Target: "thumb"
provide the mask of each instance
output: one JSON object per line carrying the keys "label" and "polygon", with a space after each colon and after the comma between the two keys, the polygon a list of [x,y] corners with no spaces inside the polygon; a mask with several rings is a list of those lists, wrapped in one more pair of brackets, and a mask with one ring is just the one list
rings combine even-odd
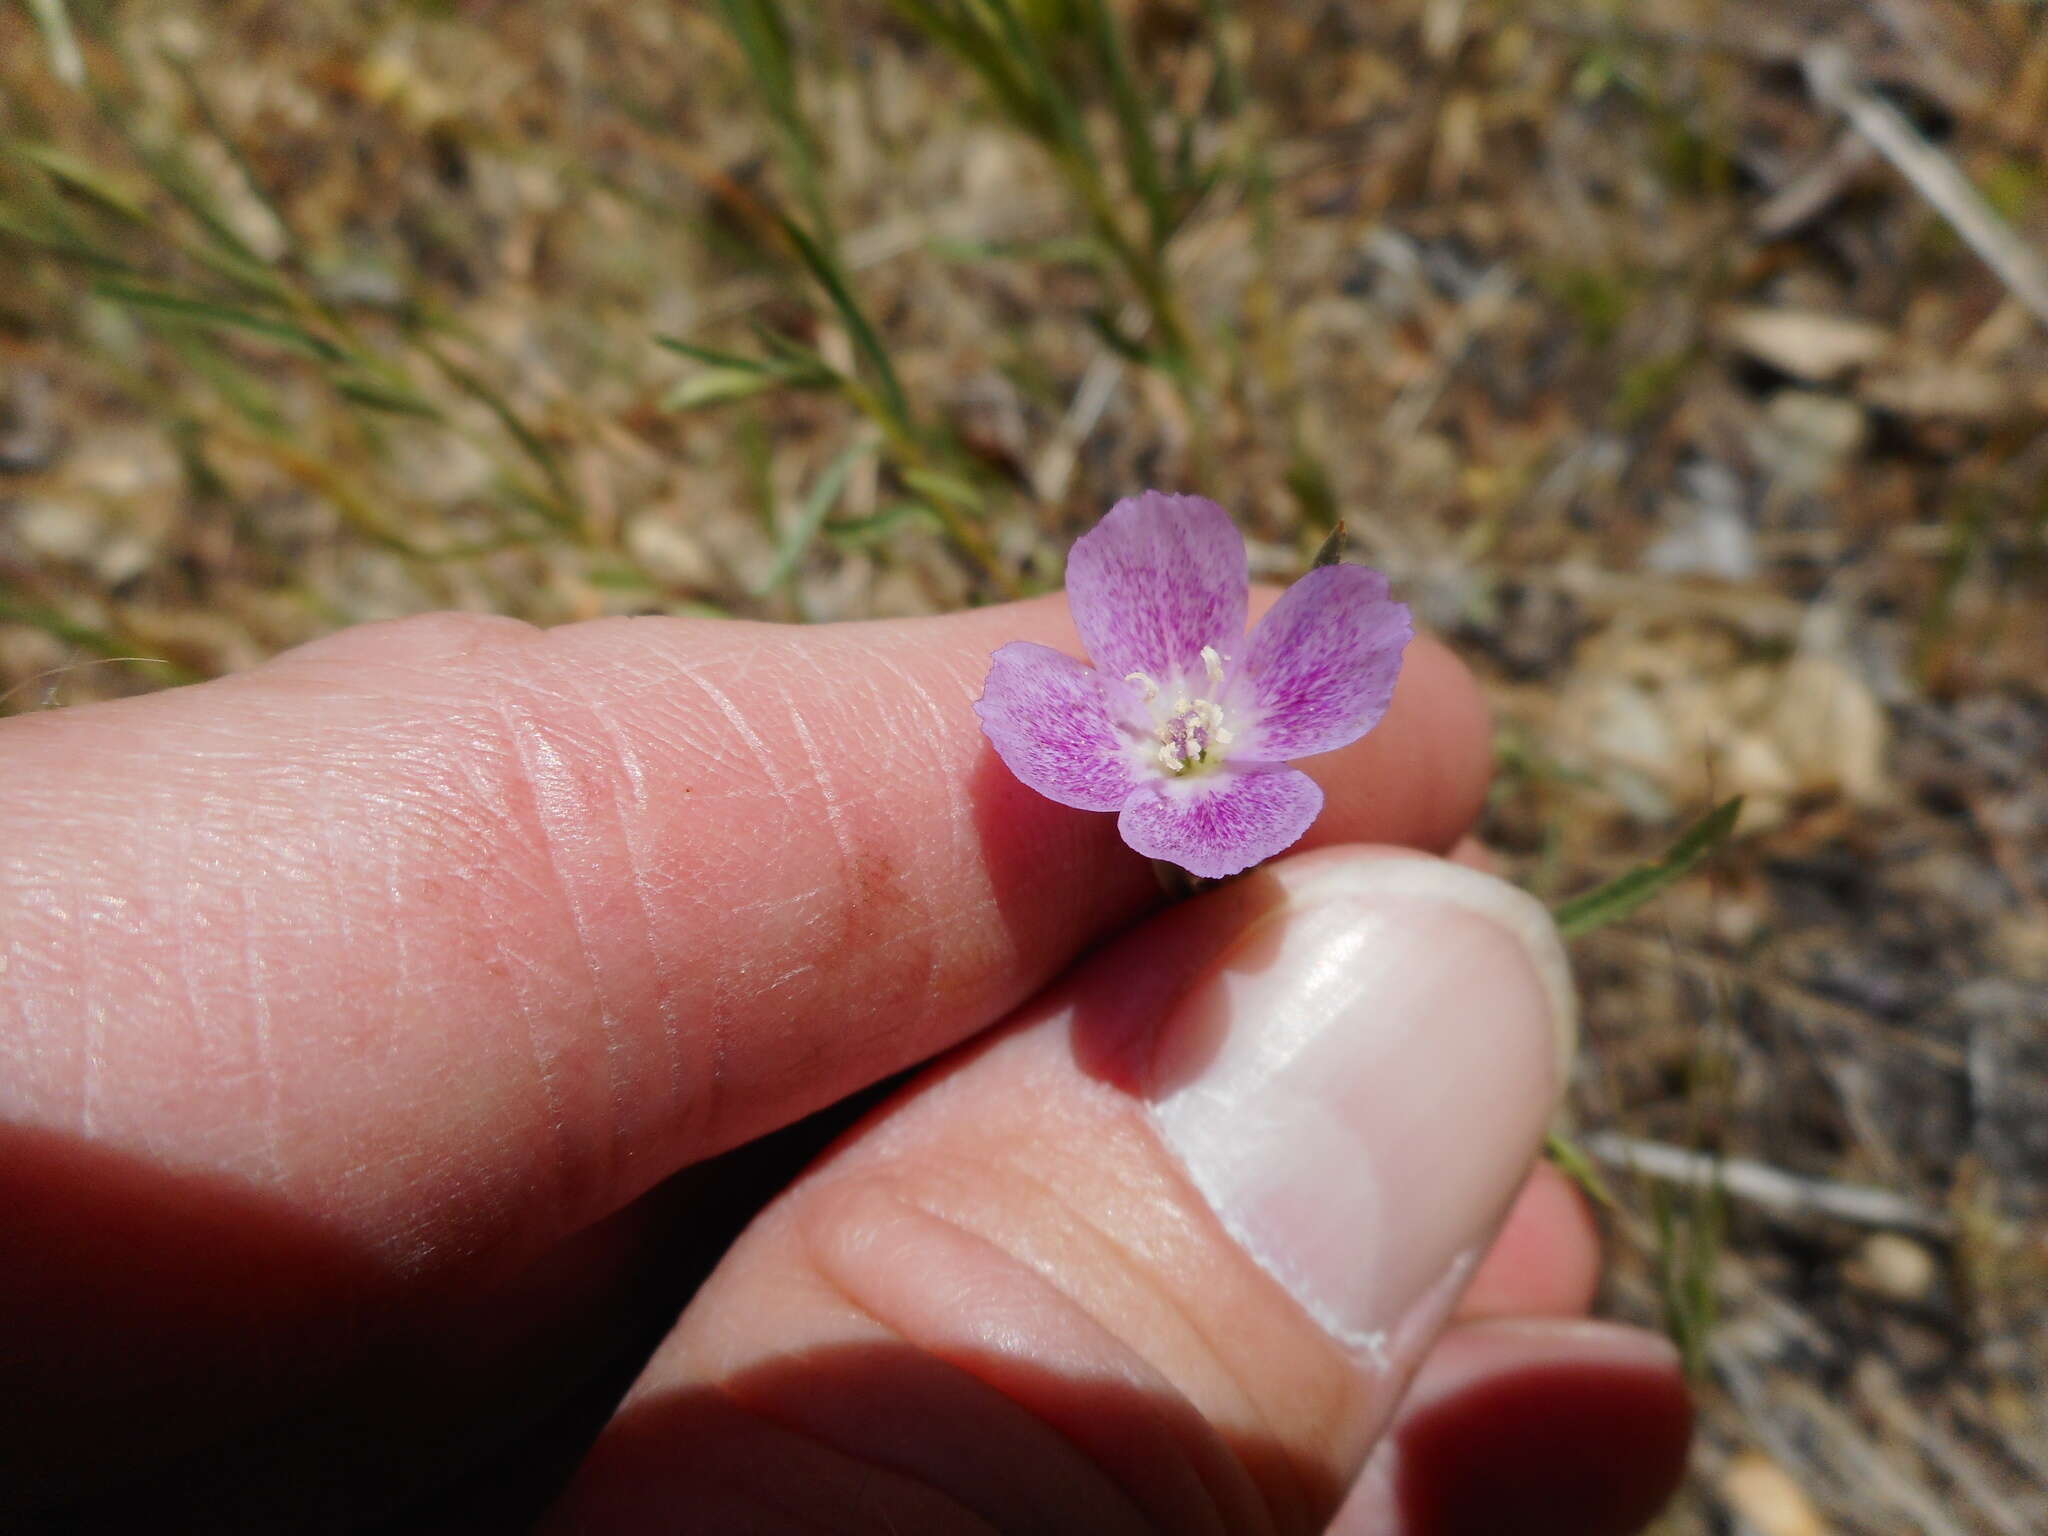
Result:
{"label": "thumb", "polygon": [[583,1532],[692,1529],[841,1529],[857,1509],[864,1529],[1107,1531],[1320,1530],[1336,1510],[1525,1176],[1561,1084],[1573,1029],[1570,984],[1550,920],[1530,898],[1487,876],[1432,859],[1349,848],[1290,858],[1157,918],[1108,949],[992,1038],[930,1072],[844,1142],[755,1222],[658,1352],[570,1489],[556,1529]]}

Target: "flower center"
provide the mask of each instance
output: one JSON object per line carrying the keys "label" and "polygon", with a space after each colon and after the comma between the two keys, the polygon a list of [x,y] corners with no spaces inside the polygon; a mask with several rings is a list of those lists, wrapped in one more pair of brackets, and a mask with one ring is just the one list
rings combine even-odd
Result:
{"label": "flower center", "polygon": [[[1141,689],[1152,714],[1157,742],[1156,759],[1169,773],[1177,776],[1219,763],[1234,736],[1224,723],[1224,710],[1214,698],[1179,695],[1168,710],[1163,704],[1164,694],[1158,683],[1145,673],[1131,673],[1125,679]],[[1213,647],[1204,646],[1201,653],[1213,693],[1224,681],[1222,658]]]}

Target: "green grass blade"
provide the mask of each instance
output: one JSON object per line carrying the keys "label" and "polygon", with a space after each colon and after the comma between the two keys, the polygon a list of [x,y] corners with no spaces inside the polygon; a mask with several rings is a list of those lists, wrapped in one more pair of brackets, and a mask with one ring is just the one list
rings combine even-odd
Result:
{"label": "green grass blade", "polygon": [[909,433],[911,418],[908,401],[887,350],[861,308],[829,253],[803,228],[785,215],[777,216],[809,273],[824,291],[848,330],[856,349],[872,371],[884,405],[897,429]]}
{"label": "green grass blade", "polygon": [[335,344],[290,321],[210,299],[203,299],[123,280],[103,279],[92,290],[100,297],[123,303],[161,317],[211,329],[227,328],[255,334],[328,364],[348,361],[347,354]]}
{"label": "green grass blade", "polygon": [[775,370],[710,368],[682,380],[662,400],[663,410],[681,412],[743,400],[790,386],[796,382],[791,375]]}
{"label": "green grass blade", "polygon": [[834,543],[855,548],[886,546],[902,529],[914,527],[941,534],[946,530],[943,519],[925,503],[905,500],[891,503],[869,517],[825,524],[821,532]]}
{"label": "green grass blade", "polygon": [[1637,868],[1560,906],[1555,915],[1558,927],[1567,938],[1580,936],[1626,917],[1694,869],[1731,835],[1743,806],[1741,796],[1726,801],[1685,832],[1661,860]]}
{"label": "green grass blade", "polygon": [[91,163],[56,146],[20,140],[10,140],[3,145],[7,154],[39,169],[64,188],[128,222],[147,225],[151,217],[137,200]]}
{"label": "green grass blade", "polygon": [[1174,213],[1151,128],[1150,113],[1136,83],[1121,27],[1106,0],[1075,0],[1109,89],[1111,105],[1118,122],[1126,168],[1132,187],[1146,207],[1150,235],[1154,251],[1163,249],[1173,229]]}
{"label": "green grass blade", "polygon": [[1618,1208],[1618,1204],[1596,1166],[1582,1148],[1561,1132],[1552,1132],[1547,1136],[1546,1149],[1551,1161],[1597,1203],[1610,1210]]}
{"label": "green grass blade", "polygon": [[842,492],[853,467],[861,458],[874,451],[873,441],[864,437],[840,452],[818,476],[804,502],[798,518],[784,538],[771,571],[753,590],[754,596],[763,596],[780,588],[790,577],[816,537]]}
{"label": "green grass blade", "polygon": [[836,249],[836,239],[824,191],[817,142],[803,114],[795,59],[789,27],[776,0],[717,0],[727,28],[740,46],[747,68],[767,106],[781,141],[781,153],[795,187],[797,198],[822,245]]}
{"label": "green grass blade", "polygon": [[759,360],[706,347],[667,335],[656,335],[654,339],[657,345],[710,367],[743,371],[768,372],[769,365]]}
{"label": "green grass blade", "polygon": [[995,21],[995,53],[1016,58],[1023,71],[1021,84],[1045,126],[1041,136],[1083,164],[1091,174],[1099,174],[1100,166],[1088,136],[1081,109],[1063,85],[1061,75],[1046,52],[1039,30],[1028,24],[1011,0],[981,0],[982,5]]}
{"label": "green grass blade", "polygon": [[300,262],[305,261],[305,252],[285,209],[272,194],[239,140],[231,133],[216,112],[210,98],[189,61],[167,49],[161,49],[158,56],[179,77],[209,133],[230,159],[248,192],[270,217],[283,240],[285,249]]}
{"label": "green grass blade", "polygon": [[981,22],[941,0],[891,0],[891,8],[917,29],[956,56],[982,80],[1000,110],[1029,135],[1049,145],[1057,145],[1063,135],[1056,117],[1016,70],[1017,56]]}
{"label": "green grass blade", "polygon": [[413,391],[380,379],[358,376],[345,376],[334,380],[336,391],[354,404],[376,411],[440,422],[445,419],[442,410],[431,401]]}
{"label": "green grass blade", "polygon": [[420,337],[416,344],[433,365],[460,390],[483,406],[541,474],[552,492],[555,504],[549,516],[564,526],[581,528],[585,513],[582,501],[552,445],[533,429],[504,395],[486,379],[455,360],[438,346]]}
{"label": "green grass blade", "polygon": [[933,501],[947,504],[979,514],[987,509],[980,491],[971,483],[956,476],[933,470],[910,467],[899,470],[904,482]]}
{"label": "green grass blade", "polygon": [[0,203],[0,234],[60,257],[109,271],[127,273],[135,270],[123,258],[87,243],[74,232],[36,224]]}

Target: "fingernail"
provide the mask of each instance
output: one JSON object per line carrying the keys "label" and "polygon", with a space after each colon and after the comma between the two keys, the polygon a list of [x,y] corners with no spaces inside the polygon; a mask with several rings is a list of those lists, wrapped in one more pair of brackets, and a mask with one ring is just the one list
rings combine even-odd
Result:
{"label": "fingernail", "polygon": [[1300,870],[1276,869],[1288,893],[1280,909],[1244,933],[1164,1021],[1152,1066],[1153,1109],[1163,1137],[1230,1232],[1335,1338],[1384,1362],[1417,1312],[1443,1310],[1506,1210],[1543,1138],[1575,1041],[1575,1004],[1564,956],[1549,915],[1529,896],[1488,875],[1437,860],[1384,855],[1307,859]]}

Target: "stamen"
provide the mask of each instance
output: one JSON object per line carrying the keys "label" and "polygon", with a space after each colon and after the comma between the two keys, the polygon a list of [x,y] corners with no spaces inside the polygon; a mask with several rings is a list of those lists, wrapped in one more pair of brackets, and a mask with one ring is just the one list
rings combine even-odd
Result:
{"label": "stamen", "polygon": [[1157,697],[1160,691],[1158,684],[1143,672],[1134,672],[1126,675],[1125,681],[1139,686],[1143,691],[1145,702],[1149,703]]}
{"label": "stamen", "polygon": [[1211,683],[1219,684],[1224,681],[1224,672],[1221,657],[1214,647],[1205,645],[1200,652]]}

